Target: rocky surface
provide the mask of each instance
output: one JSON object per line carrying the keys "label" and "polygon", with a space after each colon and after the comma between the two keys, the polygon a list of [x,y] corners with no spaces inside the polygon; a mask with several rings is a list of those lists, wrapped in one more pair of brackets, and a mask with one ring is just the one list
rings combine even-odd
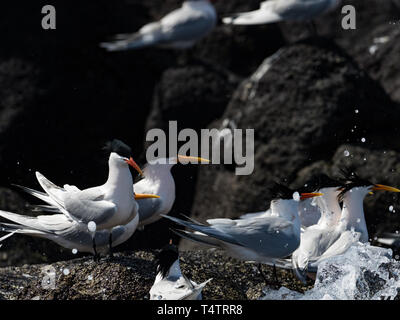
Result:
{"label": "rocky surface", "polygon": [[[136,300],[149,299],[149,291],[155,279],[156,266],[154,262],[154,251],[136,251],[116,255],[112,262],[104,257],[98,264],[90,257],[60,262],[49,265],[25,265],[21,267],[8,267],[0,269],[0,294],[3,299],[31,299],[35,300],[62,299],[75,299],[84,300],[88,299],[105,300]],[[226,257],[217,251],[194,251],[189,253],[182,253],[180,260],[182,272],[191,279],[199,283],[213,277],[213,279],[203,290],[203,298],[213,300],[242,300],[259,298],[265,285],[264,279],[253,264],[243,263]],[[281,284],[293,290],[303,290],[310,287],[305,287],[295,280],[292,274],[284,271],[278,271],[278,277]],[[271,268],[264,266],[263,271],[265,277],[273,280]]]}

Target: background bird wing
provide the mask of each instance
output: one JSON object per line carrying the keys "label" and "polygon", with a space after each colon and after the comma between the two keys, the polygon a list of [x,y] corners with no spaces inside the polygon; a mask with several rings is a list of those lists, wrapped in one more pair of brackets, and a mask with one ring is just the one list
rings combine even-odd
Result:
{"label": "background bird wing", "polygon": [[[267,256],[285,256],[284,252],[294,245],[290,241],[290,230],[293,225],[291,222],[283,218],[277,217],[264,217],[262,218],[249,219],[241,220],[235,220],[236,225],[232,226],[225,224],[213,224],[212,227],[220,232],[220,234],[224,234],[228,233],[238,243],[242,246],[255,250]],[[289,237],[287,232],[287,231],[289,231]]]}
{"label": "background bird wing", "polygon": [[307,18],[308,16],[312,16],[321,12],[329,8],[330,2],[326,0],[301,0],[303,1],[295,0],[286,0],[284,1],[273,1],[273,9],[275,13],[281,16],[285,19],[298,19]]}
{"label": "background bird wing", "polygon": [[289,249],[295,250],[298,245],[298,241],[294,239],[291,231],[292,223],[284,218],[276,217],[267,217],[251,219],[240,219],[236,220],[226,219],[216,219],[212,225],[208,226],[199,225],[176,218],[163,215],[164,217],[190,229],[200,232],[200,233],[228,243],[252,249],[257,251],[267,256],[284,257]]}
{"label": "background bird wing", "polygon": [[155,212],[157,212],[161,206],[162,202],[162,198],[151,198],[147,199],[144,199],[136,200],[139,206],[139,218],[140,222],[146,221],[147,220],[153,216]]}
{"label": "background bird wing", "polygon": [[167,15],[160,21],[162,36],[162,41],[193,41],[193,39],[199,37],[203,35],[210,30],[211,30],[214,25],[212,17],[211,17],[200,11],[190,11],[185,8],[181,8],[171,12]]}
{"label": "background bird wing", "polygon": [[268,210],[259,212],[251,213],[247,213],[243,215],[240,216],[239,219],[243,219],[256,218],[263,216],[267,216],[271,214],[271,210],[269,208]]}

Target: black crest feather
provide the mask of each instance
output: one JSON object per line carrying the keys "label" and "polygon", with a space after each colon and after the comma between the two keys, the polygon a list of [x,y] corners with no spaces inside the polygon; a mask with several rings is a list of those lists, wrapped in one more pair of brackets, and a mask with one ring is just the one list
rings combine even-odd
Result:
{"label": "black crest feather", "polygon": [[344,167],[346,168],[341,168],[340,170],[342,177],[342,184],[341,191],[338,197],[339,201],[342,201],[345,194],[352,189],[358,187],[367,187],[373,185],[373,183],[366,179],[359,177],[357,173],[353,169],[349,167]]}
{"label": "black crest feather", "polygon": [[171,244],[167,244],[169,245],[164,246],[160,252],[156,255],[157,271],[157,273],[161,273],[161,274],[164,279],[167,275],[172,264],[179,258],[179,254],[178,250],[176,246]]}
{"label": "black crest feather", "polygon": [[293,195],[295,192],[295,191],[286,186],[276,182],[269,188],[270,195],[272,196],[272,199],[293,199]]}
{"label": "black crest feather", "polygon": [[328,188],[341,187],[343,186],[343,182],[334,179],[325,174],[316,174],[318,175],[313,175],[307,182],[305,186],[300,189],[301,192],[312,192],[317,191],[323,188]]}
{"label": "black crest feather", "polygon": [[132,149],[126,144],[120,140],[116,139],[114,139],[114,140],[106,142],[105,146],[103,148],[106,152],[110,153],[114,152],[123,157],[129,158],[132,154]]}

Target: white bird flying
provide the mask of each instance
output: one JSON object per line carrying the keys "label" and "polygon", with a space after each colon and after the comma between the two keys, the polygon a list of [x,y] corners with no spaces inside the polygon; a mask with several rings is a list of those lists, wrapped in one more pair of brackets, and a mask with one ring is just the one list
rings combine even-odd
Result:
{"label": "white bird flying", "polygon": [[263,263],[273,263],[276,259],[283,258],[290,255],[300,245],[300,220],[298,214],[298,204],[300,200],[321,195],[316,193],[299,194],[282,185],[276,184],[273,189],[274,198],[271,202],[271,216],[232,220],[230,219],[207,219],[208,225],[184,221],[173,217],[164,216],[180,225],[195,231],[196,232],[184,231],[174,231],[179,235],[190,240],[222,249],[226,251],[228,255],[241,260]]}
{"label": "white bird flying", "polygon": [[273,23],[286,20],[295,21],[312,20],[318,16],[335,9],[340,4],[341,0],[269,0],[261,3],[258,10],[233,14],[222,19],[225,24],[246,25],[255,25]]}
{"label": "white bird flying", "polygon": [[170,211],[175,201],[175,182],[171,172],[172,167],[176,164],[181,162],[185,163],[193,160],[196,163],[209,163],[209,160],[201,158],[178,155],[179,156],[166,159],[161,159],[149,162],[143,170],[144,179],[141,180],[134,184],[134,190],[143,194],[154,194],[160,196],[158,198],[138,200],[139,208],[139,228],[157,221],[161,218],[161,214],[168,214]]}
{"label": "white bird flying", "polygon": [[[317,225],[311,226],[307,228],[302,232],[300,246],[292,255],[292,261],[293,267],[299,279],[305,282],[307,273],[315,273],[320,262],[330,257],[339,255],[345,253],[350,246],[359,241],[364,242],[368,242],[368,233],[363,210],[363,201],[366,195],[373,190],[384,190],[396,192],[400,192],[400,190],[386,186],[373,184],[367,180],[361,179],[354,173],[344,170],[346,182],[342,183],[322,175],[321,184],[323,187],[318,190],[324,194],[324,196],[314,199],[321,211],[321,218]],[[343,209],[340,208],[339,201],[343,201]]]}
{"label": "white bird flying", "polygon": [[152,46],[176,49],[184,49],[193,46],[196,42],[204,37],[213,30],[217,22],[217,15],[214,7],[209,0],[188,0],[183,2],[182,6],[168,14],[159,21],[147,24],[141,28],[138,32],[131,34],[120,34],[115,36],[115,41],[102,43],[99,45],[109,51],[117,51],[142,48]]}
{"label": "white bird flying", "polygon": [[157,256],[157,275],[154,283],[150,291],[150,300],[201,300],[202,296],[201,292],[205,285],[213,279],[210,279],[200,284],[190,280],[182,274],[180,267],[178,249],[170,243],[169,245],[165,246]]}
{"label": "white bird flying", "polygon": [[101,247],[105,246],[104,238],[108,238],[110,252],[113,245],[117,245],[128,239],[128,234],[132,235],[139,223],[138,210],[138,205],[134,199],[149,198],[155,198],[157,195],[135,195],[132,188],[133,181],[128,165],[132,166],[141,173],[140,169],[132,159],[119,155],[116,150],[120,153],[130,152],[130,148],[118,140],[114,140],[109,146],[112,150],[108,161],[109,173],[106,183],[101,186],[87,189],[81,191],[74,186],[67,185],[63,188],[56,186],[37,171],[36,176],[45,193],[24,187],[20,187],[30,194],[46,202],[47,206],[41,207],[42,210],[54,212],[58,214],[34,217],[24,216],[0,210],[0,216],[17,224],[1,223],[2,231],[24,234],[41,237],[54,241],[60,245],[65,247],[93,253],[97,256],[96,245],[98,240]]}

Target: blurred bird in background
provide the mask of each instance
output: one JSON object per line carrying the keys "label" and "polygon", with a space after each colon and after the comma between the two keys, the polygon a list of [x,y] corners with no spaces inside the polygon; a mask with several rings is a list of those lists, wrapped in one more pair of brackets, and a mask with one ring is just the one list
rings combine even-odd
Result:
{"label": "blurred bird in background", "polygon": [[136,49],[153,46],[172,49],[186,49],[191,47],[198,41],[204,37],[213,30],[217,22],[217,14],[210,0],[188,0],[183,3],[181,7],[169,13],[159,21],[147,24],[141,28],[138,32],[130,34],[119,34],[114,37],[114,41],[100,43],[100,46],[108,51],[116,51]]}

